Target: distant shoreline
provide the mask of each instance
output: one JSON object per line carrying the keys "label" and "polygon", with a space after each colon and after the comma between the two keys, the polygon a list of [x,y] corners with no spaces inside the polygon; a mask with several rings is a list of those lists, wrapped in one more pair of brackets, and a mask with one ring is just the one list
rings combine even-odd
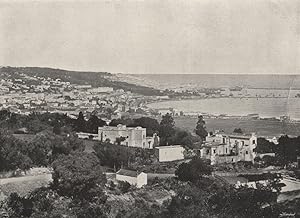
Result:
{"label": "distant shoreline", "polygon": [[[195,114],[201,114],[211,118],[228,119],[232,119],[251,120],[255,119],[262,120],[276,120],[281,121],[280,118],[286,116],[287,118],[286,122],[295,123],[300,123],[300,118],[290,118],[289,115],[281,114],[283,115],[271,116],[263,116],[257,112],[250,113],[243,115],[239,115],[227,113],[214,113],[204,112],[200,110],[190,111],[185,111],[171,106],[167,107],[160,107],[154,108],[150,106],[151,104],[162,103],[174,102],[181,101],[197,100],[224,99],[278,99],[285,99],[288,97],[204,97],[197,96],[193,97],[188,97],[184,98],[180,97],[170,99],[154,101],[147,103],[146,107],[156,110],[162,110],[170,108],[170,109],[174,109],[180,112],[181,111],[183,112],[184,116],[198,116]],[[300,98],[294,97],[292,98],[299,99],[300,99]],[[254,117],[250,115],[254,115],[258,117]]]}

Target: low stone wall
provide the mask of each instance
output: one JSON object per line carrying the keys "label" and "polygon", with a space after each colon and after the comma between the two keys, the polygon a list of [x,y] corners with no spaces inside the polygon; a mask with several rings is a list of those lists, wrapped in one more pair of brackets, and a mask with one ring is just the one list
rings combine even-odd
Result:
{"label": "low stone wall", "polygon": [[239,161],[239,157],[237,156],[216,156],[215,158],[215,162],[216,164],[227,163],[235,163]]}

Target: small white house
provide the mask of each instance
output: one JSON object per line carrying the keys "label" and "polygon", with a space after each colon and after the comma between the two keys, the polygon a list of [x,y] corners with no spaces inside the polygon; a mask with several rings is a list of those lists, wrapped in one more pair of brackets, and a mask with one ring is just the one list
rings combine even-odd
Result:
{"label": "small white house", "polygon": [[121,181],[125,181],[132,185],[134,185],[140,188],[145,185],[147,185],[147,174],[142,172],[138,173],[138,172],[132,170],[120,169],[116,174],[116,180]]}
{"label": "small white house", "polygon": [[155,150],[156,157],[157,157],[159,162],[165,162],[179,160],[183,160],[184,158],[184,151],[185,149],[180,145],[175,145],[171,146],[164,146],[156,147]]}
{"label": "small white house", "polygon": [[76,133],[79,139],[89,139],[98,140],[98,134],[87,133],[83,132],[80,132]]}

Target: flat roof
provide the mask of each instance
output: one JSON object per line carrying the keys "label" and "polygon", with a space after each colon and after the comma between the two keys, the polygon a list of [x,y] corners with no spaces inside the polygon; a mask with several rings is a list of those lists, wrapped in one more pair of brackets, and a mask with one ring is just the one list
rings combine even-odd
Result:
{"label": "flat roof", "polygon": [[172,145],[170,146],[160,146],[155,148],[158,149],[164,149],[175,148],[179,148],[183,146],[179,145]]}
{"label": "flat roof", "polygon": [[132,177],[136,177],[143,172],[138,172],[133,170],[121,169],[115,174],[122,175]]}
{"label": "flat roof", "polygon": [[124,130],[122,131],[131,130],[142,130],[147,129],[139,126],[138,127],[134,127],[118,126],[104,126],[102,127],[98,127],[98,130],[110,130],[114,131],[118,130],[118,131],[122,130],[120,131]]}
{"label": "flat roof", "polygon": [[251,135],[226,135],[230,138],[243,139],[249,139],[253,136]]}

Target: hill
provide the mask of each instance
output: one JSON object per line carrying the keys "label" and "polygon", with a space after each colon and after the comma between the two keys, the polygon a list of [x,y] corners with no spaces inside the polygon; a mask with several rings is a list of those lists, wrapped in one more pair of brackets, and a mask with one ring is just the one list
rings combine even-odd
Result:
{"label": "hill", "polygon": [[91,87],[112,87],[115,89],[122,89],[126,91],[131,91],[131,92],[148,96],[155,95],[162,95],[161,91],[153,88],[148,87],[121,81],[115,81],[115,75],[105,72],[95,72],[77,71],[73,71],[58,69],[49,68],[33,67],[2,67],[0,70],[0,77],[7,75],[9,75],[12,77],[16,77],[21,74],[27,75],[31,77],[41,77],[55,79],[59,78],[61,81],[68,82],[81,85],[88,84],[93,86]]}

